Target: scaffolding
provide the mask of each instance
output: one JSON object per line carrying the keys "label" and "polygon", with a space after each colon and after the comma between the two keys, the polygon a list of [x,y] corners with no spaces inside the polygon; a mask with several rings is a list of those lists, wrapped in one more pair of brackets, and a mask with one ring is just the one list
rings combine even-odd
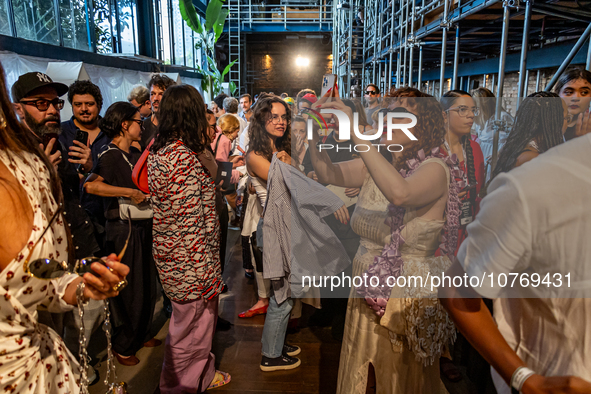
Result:
{"label": "scaffolding", "polygon": [[[498,96],[502,98],[507,57],[511,55],[519,55],[518,100],[526,94],[530,74],[536,73],[536,90],[540,83],[540,69],[560,66],[558,75],[569,65],[587,40],[591,31],[591,9],[580,2],[517,0],[350,0],[340,0],[333,4],[334,34],[334,71],[340,83],[341,91],[349,92],[353,83],[364,86],[371,82],[379,86],[381,91],[388,91],[391,87],[413,86],[439,97],[447,90],[456,89],[470,90],[481,76]],[[528,51],[561,45],[562,54],[565,45],[573,48],[555,64],[528,60]],[[470,62],[486,63],[489,72],[480,72],[481,66],[467,67]],[[591,51],[587,51],[587,69],[591,61]],[[490,72],[492,59],[496,70]],[[536,63],[543,63],[544,67],[536,67]]]}
{"label": "scaffolding", "polygon": [[[550,91],[568,66],[578,57],[578,63],[585,63],[588,71],[591,65],[591,42],[587,46],[586,57],[579,53],[591,35],[591,8],[587,3],[550,0],[361,0],[341,0],[334,4],[334,55],[337,61],[333,68],[338,77],[339,86],[346,96],[350,95],[352,83],[365,87],[369,83],[375,83],[383,94],[393,87],[410,86],[440,98],[447,90],[459,89],[470,91],[480,79],[497,96],[493,128],[494,132],[491,168],[496,166],[500,133],[510,128],[501,115],[505,109],[516,110],[522,98],[528,95],[529,75],[536,72],[535,92],[540,90],[540,70],[551,68],[559,68],[544,89]],[[506,71],[518,71],[517,94],[508,100],[504,92]]]}

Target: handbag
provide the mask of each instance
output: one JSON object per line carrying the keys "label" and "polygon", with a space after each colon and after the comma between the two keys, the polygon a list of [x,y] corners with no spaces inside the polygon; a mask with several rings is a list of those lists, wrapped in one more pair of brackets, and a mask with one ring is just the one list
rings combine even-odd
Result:
{"label": "handbag", "polygon": [[[227,185],[224,184],[221,189],[222,193],[224,196],[233,194],[237,192],[236,186],[235,184],[231,184]],[[214,158],[217,157],[217,152],[219,144],[221,137],[224,134],[220,134],[217,139],[216,142],[214,150]]]}
{"label": "handbag", "polygon": [[132,220],[145,220],[153,218],[153,211],[151,205],[147,200],[139,204],[135,204],[130,198],[122,197],[118,197],[119,207],[119,213],[120,219],[125,220],[131,219]]}
{"label": "handbag", "polygon": [[146,148],[135,165],[132,172],[132,180],[139,190],[147,194],[149,193],[148,177],[147,164],[147,159],[149,155],[151,147],[156,139],[154,137],[147,146]]}

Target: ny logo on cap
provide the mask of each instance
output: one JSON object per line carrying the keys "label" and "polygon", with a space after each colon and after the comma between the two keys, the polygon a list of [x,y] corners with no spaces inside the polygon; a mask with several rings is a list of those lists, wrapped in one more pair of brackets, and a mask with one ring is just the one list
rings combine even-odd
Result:
{"label": "ny logo on cap", "polygon": [[51,82],[50,77],[45,74],[41,73],[37,73],[36,75],[38,78],[40,82],[52,83]]}

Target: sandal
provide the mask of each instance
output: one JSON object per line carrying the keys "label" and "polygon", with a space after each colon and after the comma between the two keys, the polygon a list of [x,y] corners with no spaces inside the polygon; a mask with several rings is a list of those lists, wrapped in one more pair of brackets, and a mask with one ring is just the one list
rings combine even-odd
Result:
{"label": "sandal", "polygon": [[446,377],[448,381],[455,383],[460,381],[464,378],[459,370],[451,360],[445,357],[440,357],[440,373]]}
{"label": "sandal", "polygon": [[241,318],[249,318],[257,315],[266,314],[268,309],[268,304],[264,306],[256,309],[250,309],[239,314],[238,317]]}
{"label": "sandal", "polygon": [[214,378],[206,390],[209,390],[217,388],[223,386],[227,384],[231,381],[231,377],[229,373],[224,372],[217,370],[215,372]]}

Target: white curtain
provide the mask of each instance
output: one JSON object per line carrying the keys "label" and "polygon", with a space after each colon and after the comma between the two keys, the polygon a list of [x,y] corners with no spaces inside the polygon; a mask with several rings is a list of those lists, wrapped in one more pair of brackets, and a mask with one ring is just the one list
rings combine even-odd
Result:
{"label": "white curtain", "polygon": [[[84,67],[91,81],[100,88],[103,98],[102,116],[111,104],[118,101],[126,101],[128,94],[135,85],[146,85],[151,77],[152,73],[92,65],[84,62]],[[12,86],[19,76],[25,73],[30,72],[37,71],[45,73],[49,62],[60,62],[60,60],[47,59],[20,55],[12,52],[0,51],[0,62],[5,70],[9,93]],[[182,83],[188,84],[194,86],[202,93],[201,88],[201,79],[195,78],[181,77]],[[62,113],[62,120],[68,120],[71,113],[68,102]]]}

